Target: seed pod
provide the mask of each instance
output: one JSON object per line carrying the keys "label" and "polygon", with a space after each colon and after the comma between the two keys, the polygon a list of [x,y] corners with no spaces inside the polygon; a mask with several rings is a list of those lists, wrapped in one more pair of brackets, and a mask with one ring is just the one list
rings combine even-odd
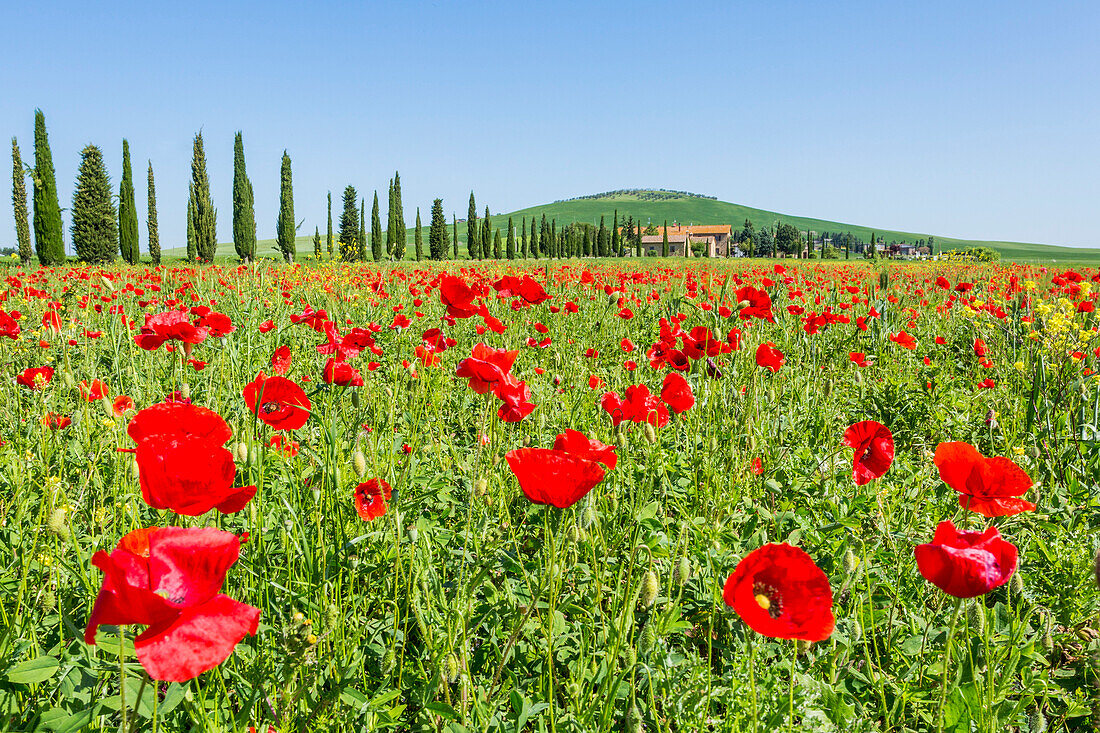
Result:
{"label": "seed pod", "polygon": [[66,519],[66,511],[62,508],[55,508],[51,513],[47,523],[47,528],[50,533],[63,540],[68,539],[69,535],[69,528]]}
{"label": "seed pod", "polygon": [[655,571],[651,570],[647,571],[643,577],[640,589],[639,600],[642,607],[647,609],[653,605],[656,600],[659,590],[659,579]]}
{"label": "seed pod", "polygon": [[1022,594],[1024,589],[1024,585],[1021,573],[1018,571],[1011,576],[1010,583],[1010,589],[1012,594],[1018,596]]}
{"label": "seed pod", "polygon": [[487,491],[488,483],[484,476],[475,480],[473,488],[474,488],[474,494],[479,497],[484,495]]}
{"label": "seed pod", "polygon": [[1047,722],[1040,708],[1036,708],[1029,716],[1028,729],[1029,733],[1044,733],[1047,729]]}
{"label": "seed pod", "polygon": [[365,456],[361,450],[356,450],[353,455],[353,463],[354,469],[358,477],[361,478],[365,475],[367,467]]}
{"label": "seed pod", "polygon": [[639,654],[644,658],[653,648],[656,641],[656,636],[652,623],[647,623],[639,636],[637,646]]}
{"label": "seed pod", "polygon": [[139,466],[135,458],[131,458],[130,465],[130,471],[134,479],[138,479],[140,474]]}
{"label": "seed pod", "polygon": [[388,387],[384,387],[384,393],[387,399],[392,402],[394,394],[392,388]]}
{"label": "seed pod", "polygon": [[325,608],[324,625],[326,630],[331,631],[336,628],[340,615],[340,610],[335,602],[330,602]]}
{"label": "seed pod", "polygon": [[637,662],[637,653],[634,647],[628,646],[622,651],[622,657],[624,668],[628,670],[633,668]]}
{"label": "seed pod", "polygon": [[407,536],[411,544],[416,544],[418,539],[418,528],[414,525],[409,525],[406,530]]}
{"label": "seed pod", "polygon": [[110,418],[114,417],[114,409],[113,404],[109,398],[105,397],[99,401],[105,415]]}
{"label": "seed pod", "polygon": [[975,633],[980,634],[984,633],[986,618],[985,620],[984,606],[979,602],[972,602],[967,609],[967,618],[968,624]]}
{"label": "seed pod", "polygon": [[356,409],[360,409],[360,401],[359,390],[356,388],[352,388],[351,399],[352,406]]}
{"label": "seed pod", "polygon": [[235,462],[243,464],[247,462],[248,456],[248,446],[245,442],[241,441],[234,445],[232,450]]}
{"label": "seed pod", "polygon": [[691,564],[690,559],[686,556],[681,556],[678,561],[674,573],[674,581],[681,586],[689,580],[691,572]]}
{"label": "seed pod", "polygon": [[657,441],[657,437],[656,432],[652,424],[647,421],[644,426],[644,436],[647,441],[651,444],[655,444]]}
{"label": "seed pod", "polygon": [[641,733],[644,729],[644,722],[641,713],[636,704],[631,706],[627,714],[625,728],[627,733]]}
{"label": "seed pod", "polygon": [[862,372],[857,370],[854,374],[854,379],[857,384],[863,384],[863,379]]}
{"label": "seed pod", "polygon": [[590,503],[584,507],[581,514],[580,523],[582,528],[587,529],[593,525],[596,519],[596,512]]}
{"label": "seed pod", "polygon": [[445,658],[444,671],[445,677],[448,683],[453,684],[457,681],[460,674],[460,665],[458,657],[452,653]]}
{"label": "seed pod", "polygon": [[571,524],[567,529],[566,535],[568,541],[572,544],[576,544],[580,539],[580,531],[576,524]]}
{"label": "seed pod", "polygon": [[191,389],[189,383],[182,383],[180,390],[181,397],[185,400],[190,400],[191,396]]}
{"label": "seed pod", "polygon": [[71,372],[66,369],[62,374],[63,383],[66,389],[73,389],[75,386],[75,380]]}
{"label": "seed pod", "polygon": [[858,619],[853,619],[851,629],[851,637],[854,642],[858,642],[861,641],[863,631]]}
{"label": "seed pod", "polygon": [[853,550],[849,546],[845,552],[843,560],[843,570],[846,575],[850,575],[855,571],[858,566],[858,560]]}

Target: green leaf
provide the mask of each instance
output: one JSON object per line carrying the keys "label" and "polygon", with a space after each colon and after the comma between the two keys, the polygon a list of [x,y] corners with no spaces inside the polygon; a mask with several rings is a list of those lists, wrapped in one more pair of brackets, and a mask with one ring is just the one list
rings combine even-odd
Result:
{"label": "green leaf", "polygon": [[59,662],[56,658],[49,656],[43,656],[21,662],[9,668],[6,674],[8,681],[15,684],[33,684],[47,680],[59,669]]}
{"label": "green leaf", "polygon": [[460,715],[451,706],[441,702],[435,701],[425,703],[425,708],[445,719],[449,721],[457,721]]}

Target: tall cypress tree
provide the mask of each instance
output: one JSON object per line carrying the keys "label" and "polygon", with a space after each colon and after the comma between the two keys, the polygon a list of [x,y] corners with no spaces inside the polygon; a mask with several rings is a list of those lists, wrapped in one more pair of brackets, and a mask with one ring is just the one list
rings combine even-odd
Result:
{"label": "tall cypress tree", "polygon": [[516,238],[512,218],[509,216],[508,223],[506,253],[507,259],[512,260],[516,259]]}
{"label": "tall cypress tree", "polygon": [[467,222],[467,249],[470,259],[477,259],[480,248],[480,241],[478,229],[478,218],[474,195],[475,194],[471,191],[469,202]]}
{"label": "tall cypress tree", "polygon": [[204,262],[212,261],[216,253],[216,213],[211,196],[203,143],[202,132],[195,135],[193,146],[192,179],[190,187],[190,214],[195,237],[195,248],[197,259]]}
{"label": "tall cypress tree", "polygon": [[453,211],[452,216],[453,251],[453,256],[455,260],[459,260],[459,241],[457,231],[457,220],[456,215]]}
{"label": "tall cypress tree", "polygon": [[481,236],[481,257],[482,259],[490,257],[491,237],[491,223],[489,209],[487,205],[484,210],[484,215],[482,223]]}
{"label": "tall cypress tree", "polygon": [[287,263],[292,262],[296,254],[296,230],[294,209],[291,160],[285,149],[282,157],[280,183],[280,206],[277,218],[277,246]]}
{"label": "tall cypress tree", "polygon": [[589,226],[586,223],[583,228],[582,247],[582,255],[585,257],[591,257],[591,243]]}
{"label": "tall cypress tree", "polygon": [[639,221],[636,228],[636,232],[634,233],[635,253],[637,257],[641,257],[643,253],[642,250],[642,227],[640,221]]}
{"label": "tall cypress tree", "polygon": [[551,257],[556,258],[561,256],[556,227],[556,219],[552,219],[550,229],[550,235]]}
{"label": "tall cypress tree", "polygon": [[536,260],[539,258],[540,252],[540,242],[538,230],[534,216],[532,219],[530,233],[530,239],[528,247],[528,251],[531,257]]}
{"label": "tall cypress tree", "polygon": [[662,230],[663,231],[662,242],[662,257],[669,257],[669,244],[667,226],[667,220],[665,220]]}
{"label": "tall cypress tree", "polygon": [[194,204],[193,197],[189,197],[187,211],[186,240],[187,259],[191,262],[196,262],[199,258],[197,244],[197,237],[194,222]]}
{"label": "tall cypress tree", "polygon": [[62,264],[65,259],[62,223],[54,168],[43,114],[41,110],[35,109],[35,157],[33,203],[33,225],[36,253],[41,265],[46,266]]}
{"label": "tall cypress tree", "polygon": [[343,196],[343,211],[340,222],[339,240],[341,260],[348,262],[355,261],[359,253],[358,241],[360,225],[359,220],[359,211],[357,190],[352,185],[348,185],[345,189]]}
{"label": "tall cypress tree", "polygon": [[528,244],[527,231],[526,218],[523,217],[522,223],[521,256],[525,260],[528,255]]}
{"label": "tall cypress tree", "polygon": [[385,232],[386,240],[386,256],[392,258],[395,241],[395,229],[393,225],[394,217],[394,194],[393,179],[390,179],[388,189],[388,205],[387,224]]}
{"label": "tall cypress tree", "polygon": [[392,219],[391,225],[394,231],[394,259],[399,260],[404,258],[407,245],[407,236],[406,225],[403,214],[403,208],[399,173],[395,172],[393,192]]}
{"label": "tall cypress tree", "polygon": [[234,244],[238,257],[244,262],[248,262],[255,258],[256,230],[253,187],[246,172],[242,132],[238,131],[235,135],[234,148],[233,211],[233,230]]}
{"label": "tall cypress tree", "polygon": [[139,260],[138,220],[137,216],[130,154],[128,141],[123,139],[123,173],[120,185],[118,213],[119,217],[118,234],[120,248],[123,259],[129,264],[136,264]]}
{"label": "tall cypress tree", "polygon": [[420,218],[419,206],[416,209],[416,219],[414,233],[414,241],[415,259],[419,262],[422,258],[423,251],[422,231],[421,216]]}
{"label": "tall cypress tree", "polygon": [[333,255],[333,236],[332,213],[332,203],[331,190],[327,194],[327,229],[326,242],[327,252],[330,257]]}
{"label": "tall cypress tree", "polygon": [[102,151],[96,146],[88,145],[81,152],[82,159],[78,174],[73,198],[71,232],[74,248],[80,260],[87,263],[107,263],[114,261],[119,249],[117,215],[112,199],[112,190],[103,159]]}
{"label": "tall cypress tree", "polygon": [[870,243],[870,259],[873,261],[877,259],[876,244],[876,237],[874,232],[872,232]]}
{"label": "tall cypress tree", "polygon": [[26,187],[26,175],[16,137],[12,137],[13,191],[12,196],[18,251],[22,265],[25,267],[29,266],[33,253],[31,245],[28,215]]}
{"label": "tall cypress tree", "polygon": [[372,211],[371,224],[371,235],[372,255],[375,262],[382,260],[383,250],[382,230],[380,219],[378,191],[375,191]]}
{"label": "tall cypress tree", "polygon": [[493,257],[496,259],[502,259],[503,256],[501,238],[499,230],[495,230],[493,240]]}
{"label": "tall cypress tree", "polygon": [[606,229],[604,216],[601,215],[599,228],[597,238],[597,243],[598,253],[600,257],[607,257],[609,253],[608,233]]}
{"label": "tall cypress tree", "polygon": [[315,226],[315,234],[313,240],[313,244],[314,256],[319,260],[322,255],[322,242],[318,227]]}
{"label": "tall cypress tree", "polygon": [[621,236],[619,231],[617,213],[617,209],[614,210],[613,226],[611,232],[611,251],[616,256],[620,254],[620,250]]}
{"label": "tall cypress tree", "polygon": [[360,214],[359,219],[360,221],[357,260],[360,261],[367,261],[366,245],[367,239],[367,226],[365,206],[365,197],[360,198]]}
{"label": "tall cypress tree", "polygon": [[159,240],[159,233],[157,217],[155,187],[153,169],[149,160],[147,177],[148,181],[148,217],[147,221],[148,233],[148,247],[153,266],[159,266],[161,261],[161,252]]}
{"label": "tall cypress tree", "polygon": [[447,257],[449,248],[447,227],[441,199],[437,198],[433,201],[429,231],[429,257],[433,260],[443,260]]}

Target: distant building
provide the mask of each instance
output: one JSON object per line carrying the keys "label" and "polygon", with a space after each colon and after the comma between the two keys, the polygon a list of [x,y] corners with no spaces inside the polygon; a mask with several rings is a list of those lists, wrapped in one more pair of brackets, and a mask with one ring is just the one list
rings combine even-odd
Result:
{"label": "distant building", "polygon": [[[732,225],[687,225],[675,224],[668,227],[670,256],[677,254],[684,257],[684,248],[699,244],[705,244],[707,257],[727,257],[734,254],[731,249],[732,239]],[[643,236],[643,247],[647,254],[660,255],[664,227],[656,225],[656,234]],[[689,252],[688,256],[694,256],[694,252]]]}
{"label": "distant building", "polygon": [[[687,233],[674,233],[670,226],[668,235],[669,249],[669,256],[685,256],[685,247],[688,242],[688,237]],[[663,234],[658,234],[654,235],[642,235],[642,244],[643,250],[646,256],[661,256],[663,245]]]}

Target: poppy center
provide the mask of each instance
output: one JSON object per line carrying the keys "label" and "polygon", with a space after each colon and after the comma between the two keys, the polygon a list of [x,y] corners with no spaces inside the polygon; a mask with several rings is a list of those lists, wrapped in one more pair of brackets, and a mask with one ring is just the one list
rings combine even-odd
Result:
{"label": "poppy center", "polygon": [[783,608],[782,599],[778,589],[771,585],[761,581],[755,581],[753,589],[754,597],[759,606],[766,611],[772,619],[778,619],[782,614]]}

